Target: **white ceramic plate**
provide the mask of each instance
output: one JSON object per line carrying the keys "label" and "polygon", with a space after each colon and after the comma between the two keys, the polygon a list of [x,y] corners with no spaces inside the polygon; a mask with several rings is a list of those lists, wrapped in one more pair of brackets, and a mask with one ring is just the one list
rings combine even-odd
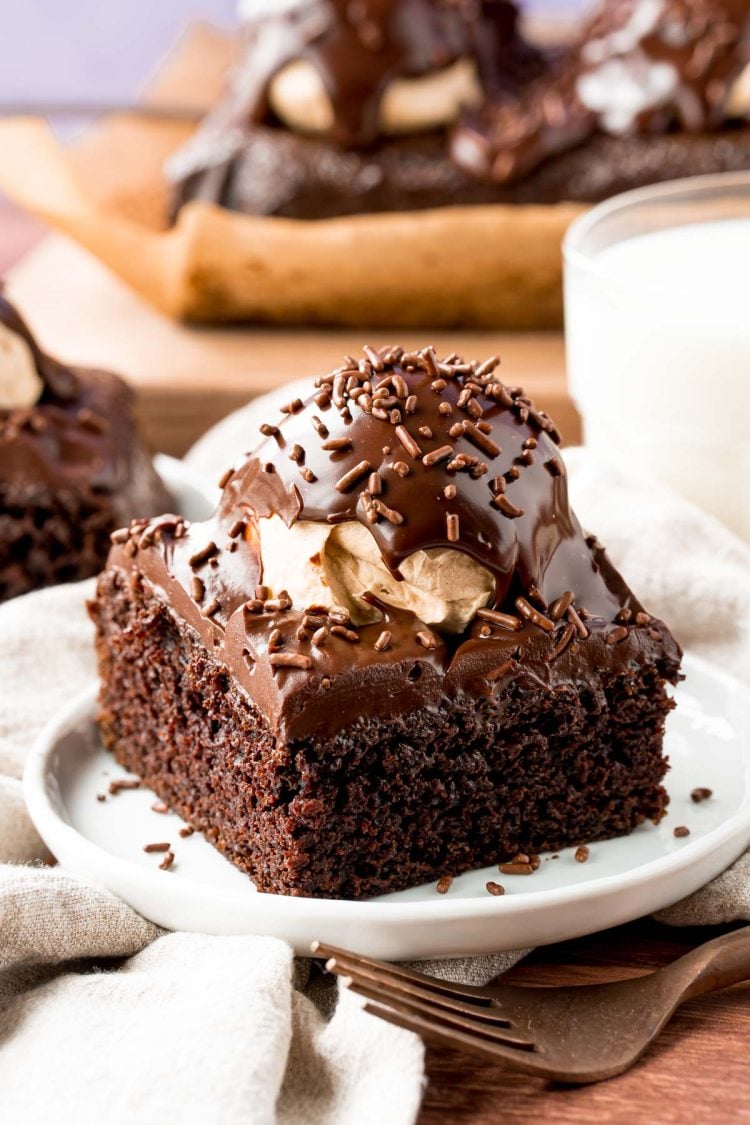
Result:
{"label": "white ceramic plate", "polygon": [[[98,802],[97,798],[123,771],[101,747],[94,722],[96,686],[75,700],[44,729],[30,756],[24,778],[26,800],[34,823],[53,854],[69,868],[108,887],[146,917],[167,928],[223,934],[254,933],[280,936],[304,954],[315,938],[380,957],[402,959],[489,952],[555,942],[615,925],[664,907],[688,895],[725,869],[750,843],[750,692],[736,681],[696,658],[685,658],[686,682],[677,689],[678,707],[669,718],[666,747],[673,766],[668,776],[671,810],[659,826],[645,825],[626,838],[591,845],[588,863],[576,863],[571,849],[554,859],[544,856],[540,869],[530,877],[500,876],[496,867],[468,873],[455,880],[447,895],[437,895],[434,884],[364,902],[296,898],[257,893],[250,881],[197,834],[185,839],[179,838],[180,818],[152,812],[153,793],[132,789]],[[158,870],[160,856],[143,854],[144,843],[169,840],[177,857],[172,871]],[[690,791],[699,786],[711,788],[715,796],[699,804],[691,802]],[[503,881],[505,897],[491,897],[484,888],[488,879]],[[690,827],[690,836],[678,840],[672,832],[677,824]]]}

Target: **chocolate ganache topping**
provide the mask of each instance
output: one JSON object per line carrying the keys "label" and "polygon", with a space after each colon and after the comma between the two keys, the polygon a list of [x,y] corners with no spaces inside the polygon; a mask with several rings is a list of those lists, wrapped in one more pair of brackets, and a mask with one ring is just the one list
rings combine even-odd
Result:
{"label": "chocolate ganache topping", "polygon": [[[77,490],[117,494],[127,485],[129,490],[114,517],[124,520],[135,510],[154,511],[156,498],[161,503],[167,495],[159,484],[157,497],[153,496],[152,469],[144,451],[135,448],[132,392],[123,381],[111,373],[70,367],[45,353],[15,306],[0,291],[0,480],[30,502],[41,488],[63,493],[68,486]],[[20,399],[17,393],[22,383],[24,392]]]}
{"label": "chocolate ganache topping", "polygon": [[[524,83],[541,72],[545,65],[539,52],[525,41],[517,29],[518,12],[511,0],[289,0],[277,3],[248,0],[239,8],[244,24],[242,56],[225,99],[208,117],[193,139],[171,159],[167,172],[178,182],[209,164],[215,171],[212,185],[203,185],[203,194],[221,194],[228,171],[221,165],[241,150],[250,131],[268,126],[316,135],[340,149],[368,150],[387,132],[418,133],[450,125],[465,103],[476,103],[486,97],[517,94]],[[397,120],[388,126],[386,100],[400,81],[403,85],[393,111]],[[290,119],[284,120],[289,97],[297,106]],[[437,78],[437,84],[418,90],[420,79]]]}
{"label": "chocolate ganache topping", "polygon": [[620,136],[678,131],[690,133],[718,131],[731,115],[730,106],[733,85],[750,61],[750,8],[746,0],[607,0],[597,8],[575,44],[523,91],[520,97],[492,97],[482,106],[465,113],[451,140],[452,157],[470,174],[503,184],[522,178],[550,157],[580,144],[598,133]]}
{"label": "chocolate ganache topping", "polygon": [[332,112],[328,138],[341,144],[361,148],[375,141],[380,132],[377,114],[386,89],[394,79],[418,77],[447,68],[462,58],[475,61],[478,79],[484,91],[510,91],[536,54],[518,35],[516,7],[508,0],[314,0],[300,0],[272,5],[248,1],[241,7],[246,19],[248,65],[241,70],[236,109],[245,121],[260,123],[271,113],[270,87],[274,78],[290,62],[304,60],[314,68],[329,98]]}
{"label": "chocolate ganache topping", "polygon": [[[440,360],[433,350],[365,349],[363,359],[346,358],[341,368],[317,381],[315,392],[305,403],[295,398],[261,428],[264,440],[240,467],[224,474],[222,499],[212,520],[191,526],[174,516],[136,523],[115,535],[110,565],[133,571],[154,588],[232,674],[273,726],[294,735],[328,731],[366,714],[397,714],[417,706],[438,706],[447,694],[489,695],[515,678],[529,676],[556,691],[586,676],[586,668],[621,670],[678,651],[665,627],[643,611],[594,538],[585,536],[568,504],[566,476],[554,423],[518,389],[496,379],[497,357],[478,364],[454,355]],[[460,575],[467,588],[435,592],[443,570]],[[331,546],[342,528],[350,534],[338,556]],[[298,595],[282,584],[288,575],[300,586]]]}

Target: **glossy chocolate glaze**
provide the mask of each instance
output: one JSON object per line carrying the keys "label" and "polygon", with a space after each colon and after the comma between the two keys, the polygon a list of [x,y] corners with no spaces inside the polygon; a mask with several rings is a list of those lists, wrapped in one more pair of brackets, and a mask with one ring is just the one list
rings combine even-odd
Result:
{"label": "glossy chocolate glaze", "polygon": [[129,387],[113,373],[68,367],[43,352],[17,309],[0,292],[0,323],[27,342],[43,387],[38,403],[26,409],[0,410],[0,485],[11,491],[16,503],[34,502],[38,494],[71,491],[111,494],[115,520],[129,519],[134,512],[154,513],[171,501],[137,435],[133,414],[134,396]]}
{"label": "glossy chocolate glaze", "polygon": [[[440,362],[431,349],[409,354],[398,348],[352,360],[322,381],[307,403],[291,402],[280,420],[268,419],[266,440],[226,479],[219,509],[208,522],[191,526],[171,516],[117,533],[109,565],[132,572],[132,580],[143,580],[223,664],[277,732],[289,738],[315,733],[325,736],[363,716],[394,716],[462,693],[489,696],[514,678],[527,677],[559,691],[584,680],[596,696],[601,677],[651,662],[674,674],[680,654],[666,627],[647,615],[593,538],[585,536],[570,508],[555,427],[517,388],[507,387],[495,378],[496,359],[477,366],[453,357]],[[269,601],[258,543],[257,520],[277,514],[290,526],[298,519],[328,524],[355,519],[368,528],[393,574],[412,552],[437,547],[464,551],[490,571],[496,581],[493,602],[459,635],[441,635],[407,612],[380,605],[384,621],[354,629],[346,612],[288,604],[281,594]]]}
{"label": "glossy chocolate glaze", "polygon": [[333,125],[328,137],[338,144],[361,148],[371,144],[378,137],[378,109],[386,88],[395,78],[419,76],[442,69],[463,57],[475,58],[484,90],[509,92],[536,55],[518,36],[516,7],[508,0],[357,0],[305,0],[293,5],[282,5],[277,13],[264,8],[264,15],[246,24],[248,60],[242,71],[232,117],[237,124],[259,123],[269,117],[269,87],[274,78],[289,62],[304,59],[319,73],[333,110]]}
{"label": "glossy chocolate glaze", "polygon": [[[733,131],[727,113],[728,91],[750,59],[750,23],[747,0],[603,0],[570,48],[544,54],[523,40],[513,3],[472,0],[366,0],[354,5],[340,0],[300,0],[248,19],[245,54],[231,91],[173,163],[174,209],[194,198],[249,212],[304,218],[461,204],[589,201],[661,179],[745,166],[746,138]],[[466,108],[453,126],[426,136],[387,138],[378,135],[378,108],[390,81],[437,71],[461,58],[474,59],[483,99],[479,108]],[[318,138],[303,137],[275,120],[269,106],[269,88],[277,72],[296,59],[309,62],[320,75],[332,103],[332,129]],[[586,187],[587,163],[603,161],[619,166],[597,178],[604,186],[597,194]],[[685,142],[662,173],[664,147],[656,136],[682,138]],[[594,105],[584,88],[594,81],[608,103],[621,107],[615,115]],[[712,151],[712,140],[720,136],[734,152]],[[582,146],[581,160],[568,167],[565,158]],[[665,67],[677,77],[664,93]],[[361,167],[347,167],[347,156],[358,156]],[[623,178],[622,165],[640,160]],[[612,151],[597,142],[612,137]]]}
{"label": "glossy chocolate glaze", "polygon": [[[474,59],[480,88],[494,96],[517,94],[524,83],[541,72],[545,64],[540,54],[519,35],[518,12],[511,0],[342,0],[301,0],[274,8],[263,5],[260,16],[246,19],[244,56],[225,99],[205,121],[197,136],[173,159],[170,173],[175,182],[186,184],[198,189],[201,198],[219,198],[228,191],[232,171],[221,164],[231,152],[240,149],[244,132],[264,123],[286,128],[274,119],[269,102],[270,83],[287,64],[303,59],[317,70],[331,103],[333,124],[323,138],[336,148],[369,149],[379,140],[378,114],[383,94],[393,79],[417,77],[440,71],[462,58]],[[192,177],[206,167],[210,169],[209,181],[196,185]]]}

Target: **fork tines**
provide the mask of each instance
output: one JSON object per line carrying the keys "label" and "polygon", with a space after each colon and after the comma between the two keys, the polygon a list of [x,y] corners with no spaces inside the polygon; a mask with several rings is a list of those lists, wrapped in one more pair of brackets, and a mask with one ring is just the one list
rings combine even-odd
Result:
{"label": "fork tines", "polygon": [[510,1054],[517,1058],[520,1052],[533,1052],[536,1048],[528,1035],[516,1028],[502,1011],[497,1001],[486,990],[439,980],[418,972],[375,960],[319,943],[314,943],[313,954],[326,958],[326,969],[341,977],[346,986],[367,999],[366,1010],[394,1024],[414,1031],[426,1038],[505,1058]]}

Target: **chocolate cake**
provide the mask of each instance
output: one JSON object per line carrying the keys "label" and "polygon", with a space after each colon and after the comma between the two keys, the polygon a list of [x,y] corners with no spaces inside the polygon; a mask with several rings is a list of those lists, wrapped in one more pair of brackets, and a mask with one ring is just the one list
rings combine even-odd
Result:
{"label": "chocolate cake", "polygon": [[665,812],[663,730],[671,702],[666,686],[679,678],[680,651],[665,625],[645,612],[593,536],[584,534],[570,508],[555,424],[517,388],[496,378],[497,358],[478,363],[393,347],[346,358],[341,368],[319,380],[308,401],[293,400],[263,426],[259,448],[223,477],[221,502],[212,519],[192,526],[170,515],[118,531],[91,610],[96,627],[101,686],[99,722],[104,742],[114,756],[252,877],[260,890],[293,895],[359,898],[406,887],[513,857],[624,834]]}
{"label": "chocolate cake", "polygon": [[249,214],[308,219],[461,205],[595,202],[623,190],[684,176],[750,168],[750,98],[739,79],[750,62],[750,13],[746,0],[602,0],[571,44],[545,49],[528,41],[511,0],[291,0],[275,4],[246,0],[244,53],[227,96],[170,165],[175,213],[190,200],[206,200]]}
{"label": "chocolate cake", "polygon": [[67,367],[43,352],[18,312],[0,291],[0,601],[49,585],[87,578],[99,572],[106,561],[111,531],[137,515],[152,516],[173,504],[137,434],[133,414],[133,395],[124,382],[112,373]]}

